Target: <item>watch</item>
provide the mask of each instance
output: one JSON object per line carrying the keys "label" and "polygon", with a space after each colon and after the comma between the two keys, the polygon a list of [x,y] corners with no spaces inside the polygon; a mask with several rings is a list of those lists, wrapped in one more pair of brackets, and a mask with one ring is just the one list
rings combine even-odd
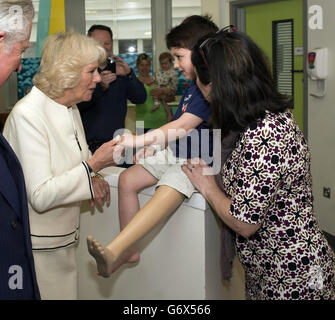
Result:
{"label": "watch", "polygon": [[90,176],[90,177],[94,177],[96,175],[92,168],[91,168],[87,162],[86,163],[86,164],[88,168]]}
{"label": "watch", "polygon": [[104,178],[100,173],[93,171],[93,170],[89,165],[87,162],[85,162],[88,168],[89,172],[91,178],[98,178],[104,180]]}

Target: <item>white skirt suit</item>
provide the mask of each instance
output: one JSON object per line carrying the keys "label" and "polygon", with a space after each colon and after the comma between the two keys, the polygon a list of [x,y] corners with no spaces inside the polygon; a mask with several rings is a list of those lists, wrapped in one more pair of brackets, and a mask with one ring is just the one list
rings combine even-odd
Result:
{"label": "white skirt suit", "polygon": [[4,135],[14,150],[22,166],[25,178],[28,200],[31,236],[37,277],[42,299],[77,299],[77,277],[75,257],[75,245],[79,237],[79,217],[81,201],[92,198],[92,189],[88,169],[84,161],[88,160],[90,153],[88,149],[80,116],[77,106],[67,107],[59,104],[48,97],[36,87],[33,87],[30,93],[17,103],[11,112],[5,124]]}

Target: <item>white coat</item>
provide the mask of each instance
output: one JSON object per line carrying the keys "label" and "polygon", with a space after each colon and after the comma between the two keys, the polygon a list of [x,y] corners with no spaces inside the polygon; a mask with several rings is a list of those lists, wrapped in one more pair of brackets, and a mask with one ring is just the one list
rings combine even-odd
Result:
{"label": "white coat", "polygon": [[[91,198],[92,192],[89,174],[86,167],[82,162],[89,159],[90,153],[86,141],[79,111],[75,105],[69,108],[59,104],[48,97],[36,87],[33,87],[30,93],[17,103],[9,115],[4,128],[4,135],[14,150],[22,166],[25,178],[28,199],[30,224],[33,250],[53,250],[73,245],[78,240],[79,224],[80,202]],[[75,135],[77,131],[78,144]]]}

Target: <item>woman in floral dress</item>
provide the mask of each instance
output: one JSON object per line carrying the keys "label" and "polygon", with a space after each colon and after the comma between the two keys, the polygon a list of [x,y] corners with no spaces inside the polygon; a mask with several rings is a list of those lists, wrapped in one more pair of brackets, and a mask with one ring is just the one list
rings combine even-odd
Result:
{"label": "woman in floral dress", "polygon": [[225,28],[216,34],[208,36],[193,50],[192,61],[196,68],[199,88],[211,103],[213,126],[221,129],[223,139],[233,131],[239,133],[235,147],[224,164],[221,171],[222,189],[218,187],[213,176],[203,174],[203,168],[209,168],[201,159],[199,164],[189,162],[183,169],[197,189],[201,192],[224,223],[236,233],[236,247],[239,258],[244,268],[246,277],[246,299],[335,299],[335,256],[323,234],[314,215],[313,206],[310,153],[306,142],[290,111],[291,101],[276,91],[269,69],[267,60],[262,52],[248,36],[231,28]]}

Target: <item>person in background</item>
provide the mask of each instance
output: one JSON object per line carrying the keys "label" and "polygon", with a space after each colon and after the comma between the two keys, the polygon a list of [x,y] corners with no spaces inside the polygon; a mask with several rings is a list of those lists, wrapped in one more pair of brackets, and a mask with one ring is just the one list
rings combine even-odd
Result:
{"label": "person in background", "polygon": [[[20,163],[11,147],[0,132],[0,172],[1,176],[0,183],[0,300],[11,299],[15,300],[22,299],[40,299],[39,289],[37,283],[31,242],[28,210],[25,183],[22,169]],[[0,2],[0,87],[4,84],[14,70],[17,72],[21,70],[21,57],[23,52],[30,46],[29,42],[34,14],[34,8],[31,0],[9,0]],[[22,11],[21,20],[16,21],[22,25],[13,25],[14,13],[13,6],[19,6]]]}
{"label": "person in background", "polygon": [[[96,172],[105,167],[115,164],[114,155],[116,141],[111,141],[104,144],[91,156],[86,141],[77,103],[90,100],[97,83],[102,80],[98,72],[98,64],[106,60],[105,50],[93,39],[75,32],[51,34],[44,42],[39,70],[33,79],[35,85],[29,93],[15,105],[5,124],[4,134],[21,162],[26,181],[32,245],[38,283],[42,299],[77,299],[77,272],[75,250],[79,237],[79,217],[81,201],[90,199],[92,205],[102,206],[110,201],[110,189],[108,183]],[[77,52],[76,59],[72,59],[73,49]],[[16,221],[13,216],[11,221]]]}
{"label": "person in background", "polygon": [[168,118],[172,116],[171,111],[169,107],[165,108],[159,101],[157,97],[155,102],[153,95],[151,93],[157,86],[154,78],[150,76],[151,64],[151,58],[146,54],[144,53],[139,55],[136,62],[136,66],[139,72],[139,80],[143,83],[147,93],[147,98],[144,104],[136,104],[136,120],[138,125],[140,121],[144,122],[144,134],[151,129],[160,127],[167,123]]}
{"label": "person in background", "polygon": [[136,104],[144,103],[146,99],[146,91],[142,82],[138,80],[134,72],[124,60],[117,56],[113,55],[113,35],[112,31],[109,27],[102,25],[93,25],[88,31],[88,36],[93,38],[101,44],[106,51],[108,57],[112,59],[116,64],[112,67],[107,59],[100,64],[99,70],[102,80],[97,86],[90,101],[79,103],[78,106],[82,119],[88,145],[92,153],[100,146],[113,138],[115,133],[121,134],[125,126],[125,120],[127,112],[127,99]]}
{"label": "person in background", "polygon": [[196,69],[198,86],[211,105],[213,127],[221,130],[223,138],[233,131],[239,131],[239,138],[234,149],[222,167],[221,175],[223,190],[218,187],[213,175],[203,175],[203,169],[210,169],[203,161],[191,167],[191,160],[183,167],[183,171],[205,198],[225,224],[235,231],[237,253],[245,271],[247,299],[264,300],[298,299],[303,300],[335,300],[335,256],[319,226],[313,210],[311,163],[311,156],[305,139],[294,119],[290,109],[292,101],[278,92],[270,72],[268,59],[257,45],[245,34],[229,27],[199,40],[192,53],[192,62]]}
{"label": "person in background", "polygon": [[159,55],[160,69],[155,72],[155,79],[157,83],[159,88],[155,89],[152,94],[157,96],[160,99],[166,104],[167,103],[175,100],[175,94],[177,89],[178,83],[178,76],[175,69],[173,67],[173,59],[172,55],[168,52],[164,52]]}

